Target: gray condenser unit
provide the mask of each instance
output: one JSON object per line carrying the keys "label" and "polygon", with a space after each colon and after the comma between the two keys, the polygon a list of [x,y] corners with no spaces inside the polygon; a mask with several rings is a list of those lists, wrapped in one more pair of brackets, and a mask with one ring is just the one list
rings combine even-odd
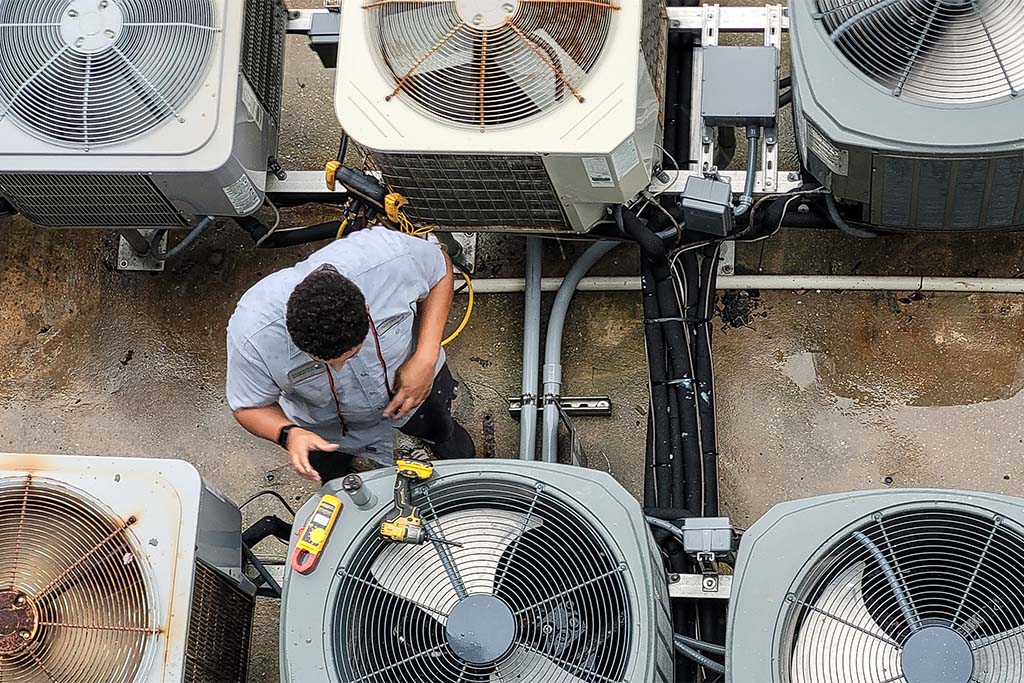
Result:
{"label": "gray condenser unit", "polygon": [[49,227],[185,227],[201,216],[247,216],[258,210],[264,200],[268,159],[277,153],[287,13],[282,0],[0,0],[0,193],[29,220]]}
{"label": "gray condenser unit", "polygon": [[[494,683],[673,683],[672,629],[662,560],[637,501],[607,474],[578,468],[513,461],[456,461],[437,464],[432,478],[414,488],[413,495],[431,540],[417,546],[388,540],[380,535],[380,524],[394,504],[395,472],[379,471],[366,475],[360,487],[348,482],[327,485],[320,493],[339,497],[344,505],[315,567],[305,575],[290,569],[285,578],[281,626],[282,680],[291,683],[425,683],[429,682]],[[297,513],[298,527],[314,516],[321,499],[318,495]]]}
{"label": "gray condenser unit", "polygon": [[1024,501],[991,494],[905,489],[835,495],[778,505],[744,535],[736,567],[728,620],[727,682],[738,683],[1016,683],[1024,679]]}
{"label": "gray condenser unit", "polygon": [[857,205],[862,223],[894,230],[944,231],[1018,228],[1024,225],[1024,99],[1018,96],[1024,86],[1024,2],[1013,0],[810,0],[791,3],[792,74],[798,146],[806,169],[841,201]]}
{"label": "gray condenser unit", "polygon": [[242,572],[241,517],[240,510],[204,481],[192,465],[181,461],[130,458],[0,455],[0,680],[12,683],[238,683],[246,682],[255,588]]}

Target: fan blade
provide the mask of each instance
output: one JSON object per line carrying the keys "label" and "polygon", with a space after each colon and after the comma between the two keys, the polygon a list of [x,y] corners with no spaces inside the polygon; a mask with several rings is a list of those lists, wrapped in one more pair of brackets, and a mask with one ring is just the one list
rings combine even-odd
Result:
{"label": "fan blade", "polygon": [[979,102],[1006,94],[1011,90],[1024,88],[1024,59],[1020,59],[1019,36],[1024,34],[1024,14],[1006,11],[995,3],[977,1],[973,5],[975,11],[942,17],[939,35],[931,38],[908,72],[905,89],[914,92],[919,98],[947,102],[952,98],[959,102]]}
{"label": "fan blade", "polygon": [[515,653],[507,658],[499,665],[491,676],[490,683],[535,682],[543,681],[547,683],[587,683],[541,653],[520,646]]}
{"label": "fan blade", "polygon": [[899,650],[871,616],[862,593],[862,584],[867,562],[859,562],[842,573],[831,582],[806,615],[793,649],[792,662],[792,683],[837,683],[890,680],[900,675]]}
{"label": "fan blade", "polygon": [[517,84],[527,98],[533,101],[536,106],[543,107],[545,103],[557,98],[559,90],[564,88],[564,81],[558,76],[559,71],[568,83],[579,83],[586,74],[584,69],[574,61],[571,55],[563,49],[549,33],[541,28],[530,32],[529,39],[538,50],[550,61],[550,65],[524,44],[521,49],[508,49],[497,51],[488,57],[495,63]]}
{"label": "fan blade", "polygon": [[371,566],[371,573],[381,586],[423,608],[439,619],[450,612],[459,599],[457,591],[448,575],[441,553],[450,556],[459,579],[468,594],[492,594],[502,556],[524,532],[539,527],[542,523],[539,519],[519,513],[490,509],[474,509],[451,513],[432,523],[427,523],[428,531],[435,537],[443,535],[443,539],[460,546],[428,542],[420,546],[398,543],[390,544]]}
{"label": "fan blade", "polygon": [[395,73],[402,75],[412,70],[412,75],[421,75],[444,69],[462,67],[473,62],[473,53],[470,45],[457,39],[446,41],[442,47],[435,49],[438,42],[462,20],[445,4],[390,13],[380,29],[388,35],[387,41],[391,48],[392,67]]}
{"label": "fan blade", "polygon": [[1024,680],[1024,625],[999,634],[978,638],[970,642],[970,646],[974,653],[975,661],[975,677],[980,681],[1017,681]]}

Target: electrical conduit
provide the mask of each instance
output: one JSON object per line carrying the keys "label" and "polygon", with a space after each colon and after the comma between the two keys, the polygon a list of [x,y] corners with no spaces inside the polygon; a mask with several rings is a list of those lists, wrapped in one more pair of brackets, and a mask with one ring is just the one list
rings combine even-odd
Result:
{"label": "electrical conduit", "polygon": [[556,295],[549,319],[545,349],[543,394],[544,398],[542,433],[542,461],[553,463],[558,461],[559,400],[561,395],[562,373],[561,355],[564,326],[568,310],[579,283],[595,264],[621,243],[615,242],[598,242],[589,247],[572,267],[564,279]]}

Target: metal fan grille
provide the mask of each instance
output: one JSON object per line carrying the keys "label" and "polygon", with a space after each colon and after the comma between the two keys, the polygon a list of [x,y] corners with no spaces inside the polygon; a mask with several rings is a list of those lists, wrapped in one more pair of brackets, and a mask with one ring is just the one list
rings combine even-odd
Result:
{"label": "metal fan grille", "polygon": [[1016,96],[1024,84],[1024,0],[818,0],[818,16],[833,43],[854,65],[896,97],[950,104],[987,101]]}
{"label": "metal fan grille", "polygon": [[[520,681],[535,683],[624,683],[632,648],[633,611],[627,588],[628,571],[622,560],[595,530],[594,523],[552,491],[533,481],[473,479],[438,481],[418,493],[423,519],[433,535],[464,544],[461,548],[428,543],[423,547],[397,546],[373,533],[339,572],[333,630],[340,680],[363,683],[407,683],[411,681],[459,681],[463,683],[494,683]],[[459,650],[450,640],[451,622],[467,597],[491,601],[514,616],[514,638],[505,652],[489,663]],[[498,629],[500,619],[487,617],[487,629]]]}
{"label": "metal fan grille", "polygon": [[51,144],[84,150],[120,144],[138,137],[168,121],[185,122],[181,112],[206,78],[218,35],[212,0],[0,0],[0,121],[9,117],[25,132]]}
{"label": "metal fan grille", "polygon": [[597,64],[607,42],[618,5],[604,0],[378,0],[365,3],[367,29],[382,68],[395,87],[389,98],[406,97],[431,114],[448,122],[484,129],[524,121],[572,99],[584,101],[580,90]]}
{"label": "metal fan grille", "polygon": [[975,508],[959,507],[902,508],[874,516],[846,535],[789,595],[784,665],[789,683],[1018,683],[1024,679],[1024,536],[1012,522]]}
{"label": "metal fan grille", "polygon": [[137,519],[117,519],[95,507],[84,495],[31,475],[24,479],[0,480],[0,679],[5,683],[51,683],[58,680],[79,683],[130,683],[148,667],[152,640],[161,636],[155,621],[145,568],[137,555],[129,530]]}

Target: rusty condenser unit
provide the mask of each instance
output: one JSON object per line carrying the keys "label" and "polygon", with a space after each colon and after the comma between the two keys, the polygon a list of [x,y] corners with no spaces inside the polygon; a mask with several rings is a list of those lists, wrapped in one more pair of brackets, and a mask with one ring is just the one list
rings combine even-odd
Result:
{"label": "rusty condenser unit", "polygon": [[54,681],[82,683],[240,683],[245,681],[255,589],[242,573],[241,516],[237,508],[201,479],[194,467],[182,461],[80,457],[2,455],[0,474],[0,679],[5,683],[50,683]]}

